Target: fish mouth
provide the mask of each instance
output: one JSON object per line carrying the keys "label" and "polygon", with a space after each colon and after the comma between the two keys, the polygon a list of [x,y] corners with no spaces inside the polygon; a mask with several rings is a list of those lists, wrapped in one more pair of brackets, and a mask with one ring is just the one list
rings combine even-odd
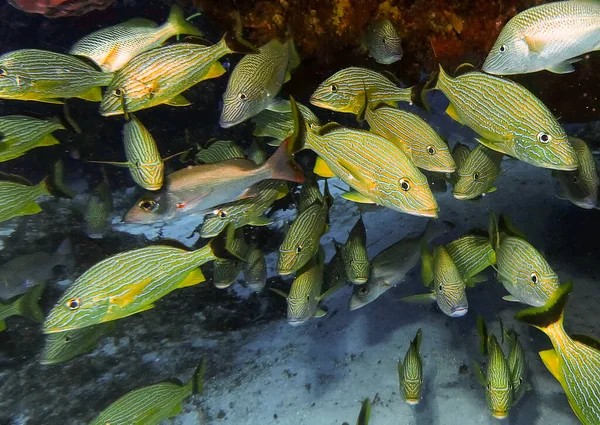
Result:
{"label": "fish mouth", "polygon": [[353,283],[357,285],[361,285],[367,283],[368,279],[369,278],[356,278],[352,280],[352,284]]}
{"label": "fish mouth", "polygon": [[503,411],[493,411],[492,414],[493,417],[497,419],[504,419],[508,416],[507,412]]}
{"label": "fish mouth", "polygon": [[468,308],[466,307],[455,307],[457,308],[453,308],[451,311],[450,317],[459,317],[463,316],[468,312]]}
{"label": "fish mouth", "polygon": [[416,405],[420,402],[419,401],[418,399],[410,398],[405,400],[407,404],[412,405]]}
{"label": "fish mouth", "polygon": [[437,214],[438,209],[436,208],[437,209],[422,210],[406,211],[402,211],[409,214],[426,217],[437,218],[438,216],[438,212]]}
{"label": "fish mouth", "polygon": [[329,109],[329,105],[325,102],[320,100],[317,98],[313,96],[311,96],[308,102],[315,106],[327,109]]}
{"label": "fish mouth", "polygon": [[237,122],[225,121],[227,120],[220,119],[219,124],[222,128],[230,128],[238,124]]}
{"label": "fish mouth", "polygon": [[434,172],[445,173],[453,173],[456,171],[456,167],[452,168],[448,167],[449,168],[441,168],[429,169],[428,171]]}
{"label": "fish mouth", "polygon": [[301,325],[306,322],[306,320],[300,319],[289,319],[288,322],[289,325],[296,327]]}
{"label": "fish mouth", "polygon": [[277,271],[279,275],[286,276],[292,274],[292,271],[286,270],[282,270],[278,269],[278,271]]}
{"label": "fish mouth", "polygon": [[461,200],[466,200],[474,198],[474,196],[466,194],[460,193],[453,193],[453,195],[456,199]]}
{"label": "fish mouth", "polygon": [[578,165],[577,164],[573,165],[566,164],[562,165],[548,164],[543,164],[542,167],[545,168],[561,171],[574,171],[578,169]]}

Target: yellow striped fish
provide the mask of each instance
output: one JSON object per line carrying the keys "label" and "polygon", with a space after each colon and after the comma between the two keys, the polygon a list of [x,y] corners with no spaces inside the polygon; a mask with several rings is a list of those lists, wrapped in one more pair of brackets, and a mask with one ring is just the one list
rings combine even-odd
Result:
{"label": "yellow striped fish", "polygon": [[456,199],[465,200],[473,199],[495,191],[497,189],[493,185],[501,170],[502,153],[490,149],[482,145],[478,145],[469,154],[461,165],[457,170],[457,177],[453,189],[453,194]]}
{"label": "yellow striped fish", "polygon": [[488,336],[487,345],[489,359],[485,375],[479,365],[475,362],[475,373],[481,383],[486,389],[486,397],[488,402],[488,406],[493,417],[499,419],[503,419],[507,417],[510,409],[513,404],[513,391],[511,373],[508,363],[502,350],[495,336],[492,334]]}
{"label": "yellow striped fish", "polygon": [[0,98],[8,99],[29,100],[50,103],[63,103],[59,99],[76,97],[86,100],[97,102],[102,99],[101,86],[106,86],[110,84],[114,75],[110,73],[103,73],[74,56],[34,49],[24,49],[10,52],[0,56]]}
{"label": "yellow striped fish", "polygon": [[226,35],[217,43],[210,46],[205,46],[189,43],[179,43],[153,49],[145,52],[135,57],[116,73],[105,93],[100,106],[100,113],[104,116],[110,116],[124,113],[123,106],[129,113],[163,104],[174,106],[187,106],[191,104],[183,97],[181,93],[204,80],[218,77],[226,72],[218,60],[224,55],[235,52],[240,53],[254,53],[255,49],[236,38]]}
{"label": "yellow striped fish", "polygon": [[277,266],[277,270],[280,275],[287,275],[297,271],[309,262],[317,254],[321,237],[328,231],[328,216],[330,204],[330,197],[327,186],[325,188],[325,195],[322,199],[315,202],[310,206],[299,213],[291,225],[279,249],[279,254]]}
{"label": "yellow striped fish", "polygon": [[104,172],[104,179],[96,188],[92,194],[88,203],[85,214],[86,230],[88,237],[93,238],[101,238],[106,230],[108,220],[113,207],[113,200],[106,174]]}
{"label": "yellow striped fish", "polygon": [[491,243],[496,253],[497,278],[511,295],[502,298],[508,301],[519,302],[538,307],[544,305],[556,291],[560,284],[558,276],[539,252],[525,240],[514,233],[506,224],[501,233],[496,218],[492,213],[490,217],[490,233]]}
{"label": "yellow striped fish", "polygon": [[403,52],[401,45],[401,40],[393,24],[387,19],[377,19],[368,26],[367,32],[363,38],[363,42],[368,49],[369,55],[375,59],[375,61],[381,64],[391,64],[398,61],[402,58]]}
{"label": "yellow striped fish", "polygon": [[543,307],[531,308],[517,313],[516,318],[539,329],[547,335],[552,343],[553,349],[543,351],[539,354],[547,368],[560,383],[574,412],[583,425],[597,425],[600,421],[600,343],[592,337],[581,335],[568,335],[565,331],[563,326],[564,310],[573,286],[571,281],[559,288]]}
{"label": "yellow striped fish", "polygon": [[0,181],[0,222],[5,221],[18,216],[37,214],[43,210],[36,201],[39,197],[51,195],[48,189],[48,178],[46,178],[38,184],[34,186],[15,181],[7,181],[9,180]]}
{"label": "yellow striped fish", "polygon": [[202,32],[185,20],[183,12],[178,6],[173,5],[166,23],[159,27],[155,22],[141,18],[133,19],[123,23],[101,29],[86,36],[74,44],[69,53],[73,55],[82,56],[89,58],[105,71],[117,71],[134,57],[150,49],[161,46],[170,37],[180,34],[202,36]]}
{"label": "yellow striped fish", "polygon": [[518,336],[514,329],[508,330],[505,329],[501,320],[500,322],[502,329],[503,341],[505,340],[509,342],[510,346],[509,354],[507,358],[507,361],[511,374],[513,393],[513,404],[516,404],[526,392],[531,389],[531,386],[527,383],[528,363],[525,351],[519,341]]}
{"label": "yellow striped fish", "polygon": [[422,330],[419,329],[415,337],[411,342],[403,361],[398,360],[398,371],[400,386],[400,392],[403,398],[408,404],[413,405],[418,404],[421,398],[423,382],[423,367],[421,357],[419,352],[422,338]]}
{"label": "yellow striped fish", "polygon": [[298,214],[305,210],[316,202],[323,202],[324,199],[319,187],[318,183],[314,174],[310,174],[305,180],[302,185],[298,199],[297,206]]}
{"label": "yellow striped fish", "polygon": [[235,228],[242,227],[246,225],[259,226],[264,226],[269,225],[272,221],[264,213],[276,200],[282,198],[287,195],[288,191],[287,183],[283,181],[273,180],[265,180],[255,185],[253,189],[256,193],[256,197],[246,198],[216,207],[209,215],[205,216],[200,232],[201,238],[207,238],[216,236],[224,230],[227,225],[231,225]]}
{"label": "yellow striped fish", "polygon": [[324,256],[323,248],[317,245],[317,253],[305,264],[299,269],[287,296],[287,320],[290,325],[295,326],[302,324],[315,317],[320,317],[324,315],[324,312],[318,308],[322,291],[323,280]]}
{"label": "yellow striped fish", "polygon": [[374,203],[406,213],[420,216],[437,217],[438,205],[430,189],[426,178],[403,152],[389,140],[367,131],[343,127],[335,123],[331,123],[319,128],[309,128],[303,121],[293,101],[296,130],[291,142],[291,151],[297,151],[305,147],[313,151],[319,156],[315,168],[315,173],[323,177],[337,176],[355,191],[343,195],[344,198],[357,202]]}
{"label": "yellow striped fish", "polygon": [[176,289],[199,284],[205,280],[199,266],[217,258],[213,251],[213,244],[212,243],[192,252],[183,249],[165,245],[155,245],[123,252],[107,258],[94,265],[73,282],[61,297],[45,320],[43,328],[44,333],[62,332],[120,319],[153,308],[153,303]]}
{"label": "yellow striped fish", "polygon": [[456,143],[452,151],[452,155],[456,165],[456,169],[459,169],[464,163],[470,152],[469,147],[461,143]]}
{"label": "yellow striped fish", "polygon": [[578,164],[574,151],[565,132],[551,112],[539,99],[522,86],[512,81],[479,72],[471,72],[452,78],[440,67],[436,88],[442,91],[451,102],[446,112],[455,120],[470,127],[481,136],[478,141],[491,149],[509,155],[538,167],[562,170],[575,170]]}
{"label": "yellow striped fish", "polygon": [[370,272],[370,262],[368,258],[366,243],[366,230],[361,216],[350,232],[347,241],[342,245],[341,250],[346,272],[347,279],[351,282],[357,285],[365,284],[368,280]]}
{"label": "yellow striped fish", "polygon": [[190,379],[186,384],[179,384],[171,382],[164,382],[136,389],[119,398],[99,414],[89,425],[158,425],[162,420],[181,414],[183,400],[190,396],[203,393],[203,382],[206,361],[203,356],[199,365]]}
{"label": "yellow striped fish", "polygon": [[380,106],[373,110],[366,108],[365,117],[373,133],[380,135],[395,143],[413,162],[418,168],[435,172],[450,173],[455,171],[456,167],[448,146],[433,129],[432,127],[416,114],[386,106]]}
{"label": "yellow striped fish", "polygon": [[60,142],[51,134],[55,131],[65,129],[58,119],[43,120],[21,115],[12,115],[8,116],[0,117],[0,162],[7,161],[21,156],[28,151],[37,147],[57,145]]}
{"label": "yellow striped fish", "polygon": [[[293,134],[294,130],[294,124],[291,112],[273,111],[266,109],[250,119],[256,126],[253,135],[259,137],[268,137],[276,140],[268,144],[278,146],[284,140]],[[296,102],[298,109],[309,126],[317,127],[321,125],[320,121],[310,109],[301,103]]]}
{"label": "yellow striped fish", "polygon": [[215,140],[213,141],[209,141],[206,146],[199,150],[194,157],[194,161],[197,163],[211,164],[232,159],[244,159],[245,157],[244,151],[241,146],[232,141],[220,140]]}
{"label": "yellow striped fish", "polygon": [[561,199],[567,199],[579,207],[586,209],[598,208],[598,187],[600,182],[596,163],[591,151],[586,142],[578,138],[570,137],[569,139],[574,149],[578,160],[579,166],[576,171],[559,171],[553,170],[552,175],[559,181],[561,188],[557,196]]}
{"label": "yellow striped fish", "polygon": [[90,351],[95,347],[99,340],[115,329],[115,322],[108,322],[80,329],[76,329],[71,331],[49,334],[45,336],[45,344],[41,356],[40,363],[44,365],[55,364],[68,361],[80,355]]}
{"label": "yellow striped fish", "polygon": [[267,274],[267,266],[263,252],[255,246],[252,246],[247,256],[244,271],[244,278],[248,287],[253,291],[258,292],[262,291],[266,284]]}
{"label": "yellow striped fish", "polygon": [[213,281],[216,288],[223,289],[232,285],[245,267],[250,248],[246,242],[245,237],[244,228],[236,228],[230,225],[226,230],[225,238],[227,245],[226,247],[228,252],[233,255],[233,258],[216,258],[214,262]]}
{"label": "yellow striped fish", "polygon": [[600,5],[595,1],[557,1],[530,8],[514,16],[503,28],[483,65],[483,71],[493,74],[520,74],[546,70],[556,73],[569,73],[575,70],[571,64],[586,53],[600,49]]}
{"label": "yellow striped fish", "polygon": [[300,64],[300,59],[296,50],[293,40],[289,39],[283,43],[275,38],[259,48],[259,53],[243,57],[232,72],[223,97],[223,107],[220,118],[221,127],[228,128],[238,124],[266,109],[281,107],[276,104],[275,99],[283,84],[291,78],[290,72]]}
{"label": "yellow striped fish", "polygon": [[363,94],[365,90],[369,91],[369,105],[373,107],[383,103],[396,108],[398,102],[412,102],[412,88],[400,88],[385,76],[377,72],[365,68],[349,67],[339,71],[320,84],[310,99],[310,103],[319,107],[339,112],[358,114],[365,105]]}
{"label": "yellow striped fish", "polygon": [[40,323],[44,320],[44,316],[38,304],[38,302],[45,287],[45,284],[41,284],[33,287],[23,295],[6,303],[0,302],[0,332],[4,331],[6,327],[5,319],[14,316],[21,316],[35,322]]}
{"label": "yellow striped fish", "polygon": [[476,234],[466,234],[445,245],[445,248],[448,253],[461,274],[469,286],[479,281],[477,275],[488,267],[496,264],[496,254],[492,247],[488,235],[484,236]]}

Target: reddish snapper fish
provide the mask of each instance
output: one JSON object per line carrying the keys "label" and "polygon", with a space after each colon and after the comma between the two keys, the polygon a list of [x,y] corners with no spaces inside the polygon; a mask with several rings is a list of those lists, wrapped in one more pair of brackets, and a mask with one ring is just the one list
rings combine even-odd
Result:
{"label": "reddish snapper fish", "polygon": [[258,195],[252,186],[259,182],[269,179],[286,180],[299,183],[303,182],[303,175],[301,169],[294,161],[288,150],[288,141],[285,141],[269,159],[266,163],[260,166],[249,160],[243,159],[234,159],[216,163],[193,166],[172,173],[165,178],[165,182],[161,190],[153,192],[146,192],[124,216],[124,223],[151,223],[160,222],[191,215],[201,215],[220,205],[240,199],[252,197]]}

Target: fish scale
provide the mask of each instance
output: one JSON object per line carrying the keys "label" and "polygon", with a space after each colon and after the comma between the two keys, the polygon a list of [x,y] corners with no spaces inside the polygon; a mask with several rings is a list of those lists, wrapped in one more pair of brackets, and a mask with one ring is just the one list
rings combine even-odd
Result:
{"label": "fish scale", "polygon": [[162,187],[164,174],[164,163],[159,152],[155,141],[151,134],[136,117],[130,115],[130,120],[125,124],[123,132],[124,136],[124,146],[130,172],[135,182],[142,187],[148,190],[157,190]]}
{"label": "fish scale", "polygon": [[421,357],[419,352],[422,335],[421,329],[419,329],[416,336],[411,342],[403,361],[398,361],[398,368],[400,383],[400,390],[403,395],[405,401],[410,404],[417,404],[421,397],[423,378],[423,367]]}
{"label": "fish scale", "polygon": [[360,285],[366,283],[369,277],[370,269],[370,263],[368,257],[366,243],[366,230],[361,216],[350,232],[347,240],[341,249],[342,255],[346,270],[347,279],[356,284]]}
{"label": "fish scale", "polygon": [[[214,260],[215,257],[210,246],[206,246],[195,251],[189,252],[179,248],[157,245],[116,254],[96,264],[82,275],[68,288],[52,310],[44,325],[44,332],[49,333],[81,328],[106,321],[115,320],[140,311],[178,287],[190,273],[206,262]],[[80,307],[72,313],[66,304],[71,299],[80,299]],[[118,307],[119,299],[124,299],[126,305]]]}
{"label": "fish scale", "polygon": [[57,120],[42,120],[20,115],[6,116],[0,118],[0,162],[10,160],[19,157],[29,150],[39,146],[48,146],[59,142],[50,134],[65,127]]}
{"label": "fish scale", "polygon": [[595,160],[591,151],[585,141],[574,137],[569,138],[578,159],[579,166],[576,171],[553,171],[553,176],[557,178],[562,188],[562,192],[559,193],[559,197],[568,199],[574,204],[582,208],[589,209],[596,208],[598,204],[598,187],[600,183]]}
{"label": "fish scale", "polygon": [[510,368],[509,367],[503,352],[496,339],[495,336],[491,335],[488,342],[489,360],[487,368],[487,379],[488,387],[487,392],[488,404],[493,416],[497,418],[501,418],[506,417],[513,402],[513,392]]}

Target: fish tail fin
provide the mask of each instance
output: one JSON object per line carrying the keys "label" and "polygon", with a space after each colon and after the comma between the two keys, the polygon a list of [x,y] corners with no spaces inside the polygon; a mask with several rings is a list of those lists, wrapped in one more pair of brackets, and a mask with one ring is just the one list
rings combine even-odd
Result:
{"label": "fish tail fin", "polygon": [[246,54],[259,53],[259,50],[249,42],[242,37],[242,31],[243,27],[240,13],[237,10],[234,14],[234,26],[233,30],[229,31],[223,36],[223,40],[226,45],[231,52]]}
{"label": "fish tail fin", "polygon": [[420,349],[422,338],[422,330],[423,329],[419,328],[414,338],[411,342],[411,345],[415,346],[417,353]]}
{"label": "fish tail fin", "polygon": [[205,372],[206,364],[206,356],[202,356],[201,360],[188,384],[191,390],[192,394],[201,394],[204,389],[203,381]]}
{"label": "fish tail fin", "polygon": [[288,69],[293,69],[297,68],[300,64],[301,63],[301,59],[296,47],[294,40],[291,36],[287,41],[289,48],[289,65]]}
{"label": "fish tail fin", "polygon": [[69,199],[73,198],[75,194],[72,190],[68,188],[64,182],[64,166],[62,160],[58,160],[54,165],[52,171],[38,186],[47,194],[57,197]]}
{"label": "fish tail fin", "polygon": [[44,318],[43,312],[41,310],[38,303],[40,297],[44,289],[45,285],[43,284],[32,288],[16,301],[17,314],[37,323],[43,322]]}
{"label": "fish tail fin", "polygon": [[546,333],[549,327],[557,323],[562,324],[565,307],[573,287],[573,282],[569,281],[557,289],[544,306],[540,307],[529,308],[516,314],[515,318],[520,321],[527,323],[541,330]]}
{"label": "fish tail fin", "polygon": [[270,170],[270,177],[273,179],[282,180],[286,180],[298,183],[302,183],[304,180],[303,172],[299,165],[295,162],[292,155],[289,151],[289,139],[286,139],[271,157],[267,161],[263,166],[265,168]]}
{"label": "fish tail fin", "polygon": [[199,36],[203,36],[203,33],[195,26],[186,20],[183,10],[177,5],[172,5],[169,16],[166,23],[165,27],[168,27],[169,32],[176,34],[182,34]]}

